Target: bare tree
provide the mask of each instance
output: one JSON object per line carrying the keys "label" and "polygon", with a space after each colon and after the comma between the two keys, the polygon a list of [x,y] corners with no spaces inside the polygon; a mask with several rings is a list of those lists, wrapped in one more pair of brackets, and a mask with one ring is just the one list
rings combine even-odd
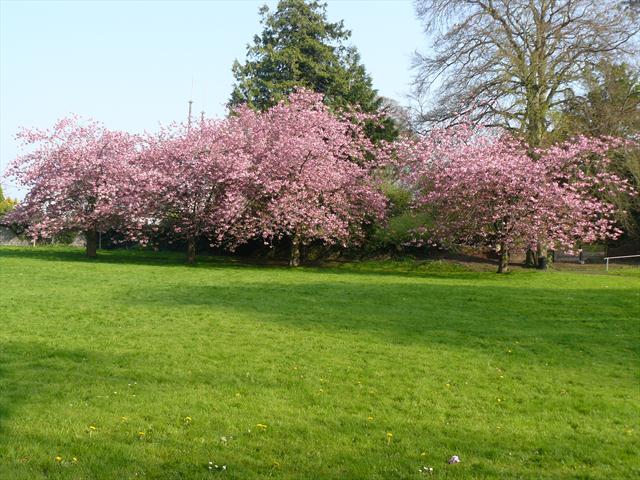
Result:
{"label": "bare tree", "polygon": [[412,134],[413,130],[412,117],[410,110],[395,100],[384,96],[379,97],[380,104],[379,111],[391,119],[392,119],[399,132]]}
{"label": "bare tree", "polygon": [[426,32],[432,40],[432,54],[415,56],[416,91],[419,96],[436,88],[437,94],[429,109],[420,114],[420,121],[430,123],[451,123],[462,117],[487,125],[500,125],[520,132],[531,146],[540,145],[551,124],[551,113],[571,97],[584,69],[604,58],[614,58],[634,54],[640,26],[636,1],[591,0],[416,0],[415,7]]}

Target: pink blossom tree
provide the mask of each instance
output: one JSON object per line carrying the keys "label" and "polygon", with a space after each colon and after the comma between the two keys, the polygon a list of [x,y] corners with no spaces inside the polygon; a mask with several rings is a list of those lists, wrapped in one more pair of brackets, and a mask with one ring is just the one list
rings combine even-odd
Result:
{"label": "pink blossom tree", "polygon": [[241,106],[233,115],[244,134],[247,152],[252,162],[250,169],[255,176],[247,195],[251,200],[251,212],[248,231],[260,236],[267,242],[275,238],[290,237],[292,242],[290,266],[300,265],[301,246],[315,240],[345,246],[362,238],[364,223],[384,215],[385,199],[377,187],[373,174],[380,162],[372,160],[383,153],[364,135],[363,124],[366,116],[354,113],[342,115],[331,112],[323,102],[320,94],[300,90],[290,95],[287,99],[262,114]]}
{"label": "pink blossom tree", "polygon": [[99,123],[73,117],[60,120],[49,130],[24,129],[16,136],[29,152],[17,158],[9,167],[7,175],[30,190],[25,198],[8,217],[7,221],[27,224],[29,234],[34,238],[48,238],[65,229],[82,230],[86,237],[86,252],[89,257],[96,257],[97,233],[112,229],[124,229],[139,206],[132,166],[137,155],[135,137],[123,132],[109,130]]}
{"label": "pink blossom tree", "polygon": [[607,171],[607,151],[620,145],[618,140],[580,138],[546,149],[538,149],[534,159],[522,144],[507,136],[496,136],[484,131],[475,131],[465,125],[452,129],[435,131],[417,140],[404,140],[398,144],[397,149],[403,180],[415,194],[415,208],[426,208],[432,215],[433,223],[421,230],[432,242],[448,245],[490,246],[498,252],[500,259],[498,272],[508,272],[509,252],[545,245],[572,249],[580,242],[588,243],[618,237],[622,232],[615,225],[613,204],[606,200],[607,196],[622,193],[628,194],[633,192],[627,181]]}
{"label": "pink blossom tree", "polygon": [[177,124],[162,130],[159,134],[146,136],[142,165],[146,166],[148,173],[140,188],[148,212],[146,229],[158,230],[160,224],[168,229],[171,236],[185,241],[187,245],[187,263],[194,263],[196,258],[196,247],[198,239],[206,237],[212,246],[217,246],[226,241],[231,245],[243,242],[250,235],[246,233],[248,218],[245,214],[249,204],[245,194],[249,189],[248,185],[255,183],[255,174],[250,170],[251,159],[247,154],[244,135],[236,118],[221,121],[204,120],[194,125]]}

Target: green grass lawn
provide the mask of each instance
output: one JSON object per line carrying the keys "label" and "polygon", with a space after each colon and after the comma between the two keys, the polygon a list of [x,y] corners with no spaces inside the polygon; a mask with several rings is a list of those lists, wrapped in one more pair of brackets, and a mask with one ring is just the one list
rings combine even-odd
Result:
{"label": "green grass lawn", "polygon": [[[640,427],[640,269],[624,269],[608,274],[521,271],[503,277],[490,272],[472,272],[440,262],[417,265],[405,263],[298,269],[244,265],[218,258],[202,259],[197,267],[184,266],[180,255],[102,251],[97,261],[84,260],[81,250],[54,248],[0,248],[0,479],[226,479],[279,478],[285,479],[552,478],[613,479],[638,478]],[[460,464],[446,465],[450,455],[459,455]],[[432,476],[418,472],[423,465],[434,468]],[[210,461],[227,470],[207,469]]]}

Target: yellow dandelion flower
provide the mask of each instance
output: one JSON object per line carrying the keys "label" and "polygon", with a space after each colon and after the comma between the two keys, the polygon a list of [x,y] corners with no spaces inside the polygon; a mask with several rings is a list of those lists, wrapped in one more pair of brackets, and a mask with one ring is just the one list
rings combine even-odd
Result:
{"label": "yellow dandelion flower", "polygon": [[75,457],[72,458],[72,463],[77,463],[78,461],[79,460]]}
{"label": "yellow dandelion flower", "polygon": [[369,416],[368,419],[370,421],[374,420],[374,417],[373,416]]}
{"label": "yellow dandelion flower", "polygon": [[262,430],[265,430],[269,427],[265,424],[262,424],[260,423],[256,425],[256,427]]}
{"label": "yellow dandelion flower", "polygon": [[89,428],[90,430],[95,431],[98,429],[93,425],[90,425]]}
{"label": "yellow dandelion flower", "polygon": [[63,460],[61,456],[56,456],[55,459],[55,461],[60,463]]}
{"label": "yellow dandelion flower", "polygon": [[394,435],[390,432],[387,432],[386,436],[387,438],[387,443],[390,444],[392,440],[393,436]]}

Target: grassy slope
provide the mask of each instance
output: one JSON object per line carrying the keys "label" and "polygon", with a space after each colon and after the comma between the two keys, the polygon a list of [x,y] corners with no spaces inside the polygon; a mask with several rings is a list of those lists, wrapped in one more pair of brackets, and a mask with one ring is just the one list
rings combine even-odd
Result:
{"label": "grassy slope", "polygon": [[[522,272],[507,276],[449,270],[440,264],[420,269],[395,268],[290,269],[234,265],[212,258],[194,268],[181,265],[181,257],[134,256],[118,252],[104,253],[98,261],[84,261],[80,250],[1,248],[0,261],[0,479],[254,478],[327,479],[420,478],[419,466],[433,466],[435,478],[633,478],[640,474],[639,448],[640,278],[637,268],[608,275]],[[208,461],[229,465],[225,473],[207,470]],[[452,453],[461,456],[461,464],[449,466],[444,463]]]}

